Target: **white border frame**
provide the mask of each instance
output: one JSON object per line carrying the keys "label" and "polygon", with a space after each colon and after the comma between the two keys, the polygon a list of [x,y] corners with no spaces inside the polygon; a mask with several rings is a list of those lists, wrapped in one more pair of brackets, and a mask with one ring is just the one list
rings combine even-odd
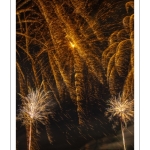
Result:
{"label": "white border frame", "polygon": [[11,2],[11,150],[16,150],[16,0],[10,0]]}
{"label": "white border frame", "polygon": [[[10,1],[1,1],[0,10],[1,21],[0,28],[1,53],[0,58],[0,65],[1,70],[0,77],[0,83],[2,83],[0,87],[1,96],[0,115],[1,121],[0,128],[1,148],[6,150],[10,148],[14,150],[16,149],[16,94],[16,71],[15,64],[16,60],[15,55],[16,45],[16,36],[15,32],[16,26],[15,14],[16,2],[15,0]],[[148,69],[150,62],[148,62],[150,59],[149,50],[150,52],[149,45],[150,41],[149,34],[150,22],[148,18],[150,9],[148,2],[143,2],[138,0],[134,0],[135,4],[135,124],[135,135],[134,133],[135,142],[134,149],[137,150],[140,148],[143,149],[143,146],[146,150],[149,146],[149,140],[148,135],[150,124],[148,110],[150,110],[149,99],[147,95],[150,91],[148,87],[150,75],[150,71],[143,71]],[[9,37],[11,32],[11,38]],[[10,26],[12,27],[10,31]],[[11,99],[9,98],[11,94]],[[11,77],[8,76],[11,74]],[[11,44],[11,49],[10,47]],[[140,51],[139,49],[140,46]],[[10,23],[11,20],[11,24]]]}
{"label": "white border frame", "polygon": [[134,97],[134,107],[135,105],[134,110],[135,113],[134,118],[134,148],[135,150],[139,150],[140,145],[139,132],[139,128],[140,124],[138,123],[140,123],[139,116],[139,111],[140,113],[139,106],[139,90],[140,92],[139,87],[139,70],[140,72],[139,63],[140,58],[139,55],[139,26],[139,2],[140,4],[139,0],[134,0],[134,28],[135,26],[134,31],[134,82],[135,80],[134,85],[135,90]]}
{"label": "white border frame", "polygon": [[0,135],[1,149],[5,149],[7,150],[11,148],[11,140],[10,136],[11,128],[10,118],[11,112],[10,114],[11,109],[10,100],[11,98],[10,93],[11,95],[10,88],[10,80],[11,82],[10,75],[10,59],[11,61],[10,52],[10,13],[10,1],[0,1],[0,17],[1,21],[0,26],[0,51],[1,49],[0,58],[0,102],[1,100],[0,107],[0,120],[1,118],[0,127]]}
{"label": "white border frame", "polygon": [[149,17],[150,11],[150,1],[144,1],[140,0],[140,14],[139,18],[140,18],[139,22],[140,26],[139,30],[140,32],[139,36],[140,38],[140,45],[136,40],[136,44],[139,44],[140,50],[140,73],[140,80],[139,84],[140,88],[140,104],[139,102],[140,108],[140,135],[139,133],[140,141],[140,149],[143,150],[149,149],[150,145],[149,137],[150,131],[150,114],[149,116],[150,110],[150,99],[148,94],[150,93],[150,86],[149,88],[150,82],[150,50],[149,46],[150,42],[150,21]]}

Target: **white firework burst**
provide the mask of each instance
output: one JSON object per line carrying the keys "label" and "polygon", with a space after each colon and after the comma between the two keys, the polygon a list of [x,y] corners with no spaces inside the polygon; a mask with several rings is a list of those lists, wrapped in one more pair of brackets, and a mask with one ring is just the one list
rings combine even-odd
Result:
{"label": "white firework burst", "polygon": [[111,121],[115,120],[114,122],[116,122],[115,117],[116,118],[119,119],[121,124],[121,128],[123,141],[124,150],[126,150],[125,144],[124,131],[125,127],[127,127],[127,123],[133,119],[134,115],[134,100],[125,99],[119,94],[118,98],[114,97],[111,98],[107,103],[108,107],[109,106],[106,110],[105,114],[108,118]]}
{"label": "white firework burst", "polygon": [[49,98],[49,92],[44,92],[46,91],[42,90],[42,85],[40,88],[35,90],[35,92],[33,89],[29,89],[29,93],[26,97],[22,95],[20,95],[22,99],[22,105],[19,110],[19,113],[17,117],[17,120],[20,120],[22,124],[23,125],[30,131],[27,131],[28,135],[28,148],[29,150],[34,149],[32,145],[32,139],[30,138],[34,138],[33,131],[31,130],[35,129],[32,127],[35,125],[37,125],[37,123],[42,123],[40,124],[46,125],[48,122],[48,115],[53,113],[51,108],[53,107],[53,104]]}

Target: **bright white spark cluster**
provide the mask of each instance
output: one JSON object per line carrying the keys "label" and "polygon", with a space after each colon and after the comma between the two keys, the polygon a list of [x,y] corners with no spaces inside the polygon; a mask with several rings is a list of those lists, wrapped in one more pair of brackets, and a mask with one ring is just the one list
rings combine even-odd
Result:
{"label": "bright white spark cluster", "polygon": [[41,89],[36,89],[35,91],[32,89],[30,89],[29,94],[25,97],[21,95],[22,99],[22,105],[20,109],[20,111],[17,117],[17,120],[21,120],[23,125],[28,125],[31,120],[32,124],[36,123],[35,122],[35,121],[42,122],[40,123],[45,124],[45,121],[48,120],[48,115],[52,113],[51,106],[50,102],[51,102],[49,98],[48,97],[48,93],[50,92],[45,92],[40,88]]}
{"label": "bright white spark cluster", "polygon": [[127,100],[129,99],[123,99],[119,94],[118,98],[114,97],[109,100],[107,104],[109,107],[107,109],[105,113],[106,116],[109,116],[109,120],[112,120],[112,118],[116,117],[120,119],[122,123],[123,122],[126,125],[129,120],[130,122],[134,115],[134,104],[133,100],[131,101]]}

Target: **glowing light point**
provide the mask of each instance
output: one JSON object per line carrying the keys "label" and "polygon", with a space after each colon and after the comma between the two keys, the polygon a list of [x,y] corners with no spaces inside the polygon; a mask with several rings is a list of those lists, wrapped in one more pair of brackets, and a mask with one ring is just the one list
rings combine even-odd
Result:
{"label": "glowing light point", "polygon": [[71,41],[70,44],[73,49],[75,47],[75,43],[74,45]]}

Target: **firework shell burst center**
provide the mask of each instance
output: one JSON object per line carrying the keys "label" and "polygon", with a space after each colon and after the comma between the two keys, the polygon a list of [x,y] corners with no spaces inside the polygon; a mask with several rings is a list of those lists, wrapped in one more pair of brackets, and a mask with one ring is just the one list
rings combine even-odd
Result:
{"label": "firework shell burst center", "polygon": [[132,100],[127,99],[123,99],[122,96],[119,95],[118,98],[114,97],[109,100],[107,104],[110,107],[108,107],[105,115],[108,116],[110,116],[110,120],[112,120],[112,117],[116,117],[120,119],[124,124],[127,124],[128,121],[131,121],[134,115],[134,109],[133,111],[134,105],[134,101]]}
{"label": "firework shell burst center", "polygon": [[36,89],[35,91],[32,89],[29,90],[29,94],[25,97],[21,95],[22,99],[22,105],[20,109],[20,111],[18,115],[17,119],[23,121],[23,124],[27,125],[28,123],[29,125],[29,120],[31,120],[33,124],[36,120],[44,125],[45,124],[45,120],[48,120],[48,115],[51,114],[52,114],[51,106],[53,106],[53,103],[49,103],[51,102],[48,96],[49,96],[49,92],[45,92],[40,88],[41,89]]}

